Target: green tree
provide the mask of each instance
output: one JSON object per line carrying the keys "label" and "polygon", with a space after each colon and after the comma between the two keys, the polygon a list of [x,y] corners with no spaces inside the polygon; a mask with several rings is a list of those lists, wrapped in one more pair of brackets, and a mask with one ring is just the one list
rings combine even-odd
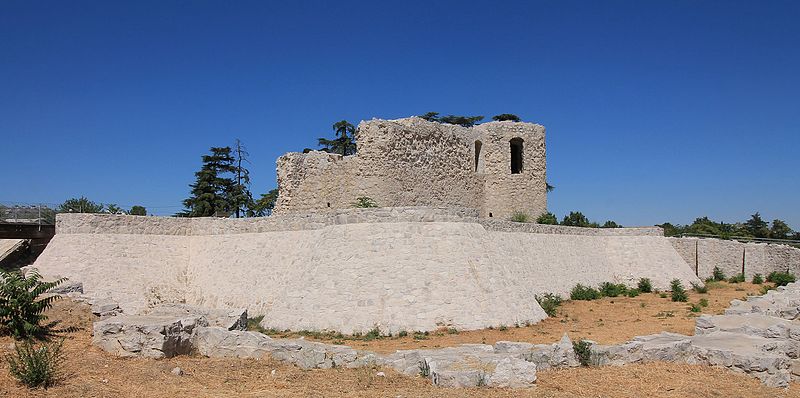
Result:
{"label": "green tree", "polygon": [[261,217],[270,215],[277,201],[278,197],[279,190],[277,188],[261,195],[261,198],[256,201],[252,207],[250,216]]}
{"label": "green tree", "polygon": [[484,118],[483,116],[465,116],[455,115],[439,116],[439,112],[429,112],[419,117],[431,122],[435,122],[458,125],[465,127],[472,127]]}
{"label": "green tree", "polygon": [[484,118],[483,116],[468,116],[450,115],[440,117],[438,121],[441,123],[451,124],[458,125],[465,127],[472,127]]}
{"label": "green tree", "polygon": [[752,236],[760,238],[764,238],[769,237],[769,232],[768,223],[762,219],[759,212],[754,213],[756,214],[751,215],[751,218],[745,222],[744,226],[747,233]]}
{"label": "green tree", "polygon": [[770,229],[770,237],[777,239],[788,239],[794,232],[785,222],[779,219],[772,220],[772,225]]}
{"label": "green tree", "polygon": [[517,115],[505,113],[504,114],[496,115],[492,117],[492,120],[497,121],[506,121],[521,122],[521,120]]}
{"label": "green tree", "polygon": [[602,228],[621,228],[622,226],[618,224],[614,221],[612,220],[608,220],[610,221],[606,221],[602,226]]}
{"label": "green tree", "polygon": [[537,218],[536,222],[540,224],[554,225],[558,225],[558,221],[556,216],[552,213],[548,212],[542,214]]}
{"label": "green tree", "polygon": [[87,199],[88,198],[81,196],[83,197],[69,199],[62,203],[56,210],[59,213],[101,213],[104,209],[104,205],[101,203],[96,203]]}
{"label": "green tree", "polygon": [[202,156],[203,165],[199,171],[195,173],[196,179],[195,183],[191,184],[191,196],[183,202],[187,209],[187,215],[191,217],[206,217],[210,216],[227,217],[235,210],[231,202],[231,198],[235,183],[234,179],[228,176],[234,175],[236,169],[230,147],[210,147],[211,154]]}
{"label": "green tree", "polygon": [[126,214],[126,211],[117,205],[115,204],[107,204],[106,207],[105,212],[111,214]]}
{"label": "green tree", "polygon": [[144,216],[148,215],[145,207],[139,205],[135,205],[133,206],[132,206],[129,213],[131,215]]}
{"label": "green tree", "polygon": [[555,187],[547,182],[546,183],[546,192],[549,193],[554,191]]}
{"label": "green tree", "polygon": [[438,122],[439,120],[439,113],[437,112],[428,112],[423,115],[420,115],[419,117],[426,120],[430,122]]}
{"label": "green tree", "polygon": [[355,139],[355,126],[345,120],[341,120],[341,121],[334,123],[332,127],[335,133],[336,138],[332,140],[324,138],[319,138],[318,141],[319,145],[322,146],[324,151],[339,154],[346,156],[355,154],[357,149]]}
{"label": "green tree", "polygon": [[592,226],[592,224],[587,217],[580,212],[570,212],[569,215],[565,216],[561,224],[567,226],[588,227]]}
{"label": "green tree", "polygon": [[250,189],[250,172],[244,165],[249,162],[248,158],[249,154],[240,140],[236,138],[235,146],[233,152],[235,168],[234,172],[235,176],[235,182],[229,194],[230,205],[234,208],[235,217],[238,218],[250,212],[250,208],[255,204]]}

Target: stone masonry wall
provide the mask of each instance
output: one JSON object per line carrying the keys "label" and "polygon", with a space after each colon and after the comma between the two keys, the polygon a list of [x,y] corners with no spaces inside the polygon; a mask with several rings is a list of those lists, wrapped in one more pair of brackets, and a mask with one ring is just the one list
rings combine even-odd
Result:
{"label": "stone masonry wall", "polygon": [[295,214],[257,219],[174,219],[113,215],[58,215],[58,232],[34,266],[47,276],[64,276],[83,284],[86,294],[118,302],[126,313],[137,313],[161,302],[180,302],[214,308],[247,308],[251,315],[265,315],[265,325],[282,329],[333,329],[346,332],[367,331],[377,324],[385,331],[436,329],[441,326],[471,329],[537,321],[545,317],[534,296],[549,292],[564,295],[577,283],[595,285],[606,280],[634,285],[639,277],[649,277],[659,289],[677,277],[687,284],[699,280],[666,239],[657,235],[660,229],[597,229],[537,226],[556,233],[538,233],[536,226],[479,218],[473,209],[410,208],[346,209],[330,213]]}
{"label": "stone masonry wall", "polygon": [[209,217],[205,218],[185,218],[151,217],[101,214],[58,214],[56,224],[58,234],[133,234],[198,236],[205,235],[252,233],[276,231],[308,230],[319,229],[333,225],[367,223],[422,222],[446,222],[479,223],[488,231],[573,235],[604,236],[663,236],[663,230],[659,227],[597,228],[588,228],[514,222],[505,220],[478,218],[478,210],[466,208],[406,207],[394,208],[356,208],[338,209],[327,212],[289,213],[267,217],[234,219]]}
{"label": "stone masonry wall", "polygon": [[715,266],[720,268],[728,277],[741,273],[743,266],[746,279],[750,279],[757,273],[765,276],[771,272],[776,271],[784,272],[788,271],[800,275],[800,249],[786,245],[761,243],[744,243],[736,241],[707,238],[668,238],[677,251],[702,280],[711,277]]}
{"label": "stone masonry wall", "polygon": [[[275,214],[314,211],[331,211],[352,207],[357,197],[368,196],[384,207],[428,206],[464,207],[478,209],[482,217],[507,218],[515,211],[521,211],[535,217],[546,211],[544,126],[529,123],[491,122],[470,128],[430,122],[415,117],[407,119],[366,121],[360,124],[357,131],[358,154],[346,157],[315,151],[306,154],[288,153],[277,160],[277,172],[280,191]],[[523,168],[521,173],[512,175],[510,141],[515,138],[523,139]],[[480,151],[475,143],[480,142]]]}

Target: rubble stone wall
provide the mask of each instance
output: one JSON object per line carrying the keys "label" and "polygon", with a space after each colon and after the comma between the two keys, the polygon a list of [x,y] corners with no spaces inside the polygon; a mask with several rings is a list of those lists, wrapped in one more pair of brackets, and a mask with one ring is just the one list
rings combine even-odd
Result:
{"label": "rubble stone wall", "polygon": [[[366,196],[387,207],[410,206],[436,206],[478,208],[481,216],[506,219],[517,210],[535,218],[546,211],[545,168],[545,130],[543,126],[529,123],[491,122],[468,128],[446,124],[428,122],[413,116],[407,119],[365,121],[357,129],[358,154],[344,157],[323,152],[289,153],[279,158],[277,164],[279,195],[275,210],[276,214],[313,211],[331,211],[352,207],[358,197]],[[518,173],[511,173],[512,140],[522,140],[522,170]]]}
{"label": "rubble stone wall", "polygon": [[773,271],[790,272],[800,275],[800,249],[795,248],[787,245],[762,243],[745,243],[732,240],[725,240],[710,238],[699,238],[688,237],[684,238],[668,238],[676,250],[690,267],[697,272],[698,276],[702,279],[708,278],[712,275],[714,267],[718,267],[729,277],[741,273],[744,267],[745,278],[749,280],[757,273],[765,276]]}

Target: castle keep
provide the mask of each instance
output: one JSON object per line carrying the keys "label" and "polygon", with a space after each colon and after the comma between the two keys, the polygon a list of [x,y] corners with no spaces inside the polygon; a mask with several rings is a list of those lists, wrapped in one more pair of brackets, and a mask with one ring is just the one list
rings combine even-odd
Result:
{"label": "castle keep", "polygon": [[351,208],[358,197],[371,197],[380,207],[424,206],[437,207],[457,207],[478,209],[481,217],[506,218],[518,211],[536,217],[546,211],[545,127],[537,124],[516,122],[491,122],[468,128],[432,122],[416,117],[395,120],[375,120],[360,122],[356,134],[359,152],[351,157],[317,151],[306,153],[288,153],[277,160],[279,197],[275,210],[276,214],[313,211],[332,211],[336,209]]}

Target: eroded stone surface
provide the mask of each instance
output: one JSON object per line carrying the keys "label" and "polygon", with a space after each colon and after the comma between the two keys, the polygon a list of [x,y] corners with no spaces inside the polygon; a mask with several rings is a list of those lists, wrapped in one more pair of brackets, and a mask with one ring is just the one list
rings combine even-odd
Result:
{"label": "eroded stone surface", "polygon": [[106,351],[125,357],[134,356],[139,356],[151,358],[162,358],[191,353],[192,349],[191,338],[198,327],[207,326],[207,322],[202,316],[192,315],[184,317],[159,316],[120,315],[95,322],[93,328],[93,343]]}

